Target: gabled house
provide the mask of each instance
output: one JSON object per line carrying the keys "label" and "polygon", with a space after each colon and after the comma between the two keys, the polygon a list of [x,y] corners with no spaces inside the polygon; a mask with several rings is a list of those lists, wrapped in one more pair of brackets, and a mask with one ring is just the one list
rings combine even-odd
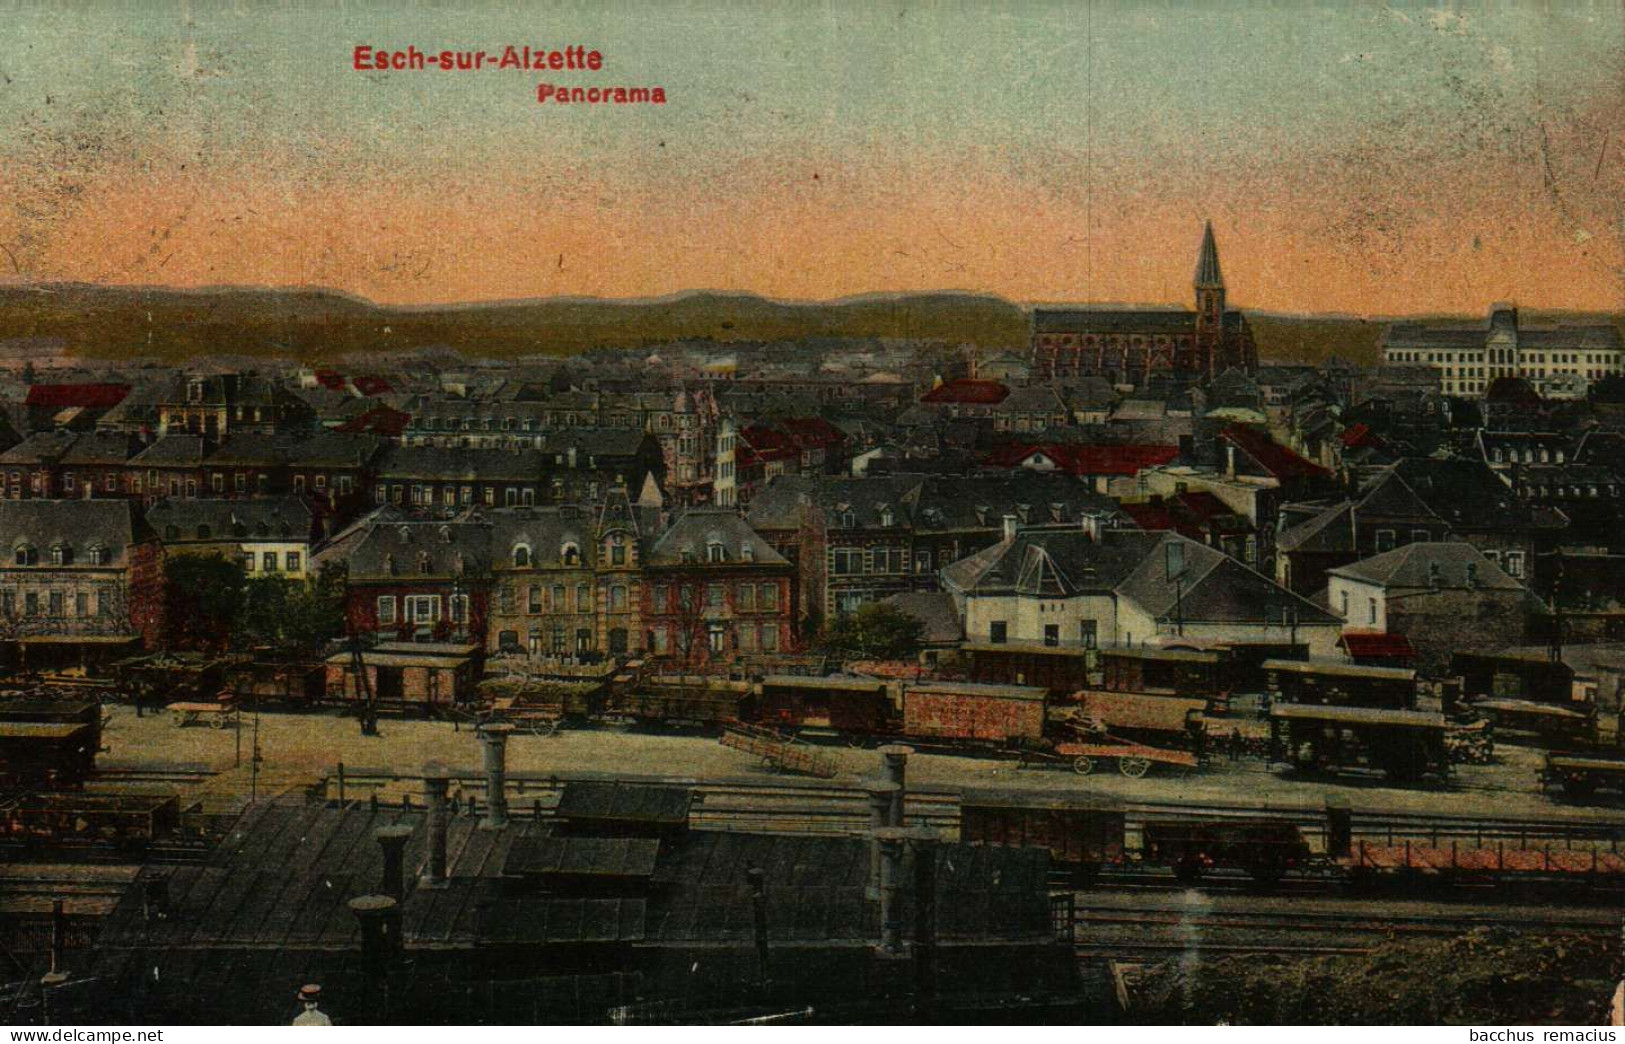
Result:
{"label": "gabled house", "polygon": [[24,644],[35,638],[77,638],[87,642],[143,640],[152,649],[161,642],[163,621],[163,584],[161,547],[131,501],[45,500],[0,501],[0,624],[5,638]]}
{"label": "gabled house", "polygon": [[646,649],[653,656],[686,664],[719,666],[744,656],[774,654],[794,649],[791,590],[794,567],[736,513],[725,509],[690,509],[653,541],[644,560],[642,617],[646,631]]}
{"label": "gabled house", "polygon": [[1223,553],[1175,534],[1088,527],[1046,527],[1021,529],[1011,520],[1000,542],[943,569],[941,580],[960,608],[968,641],[1084,647],[1143,647],[1176,639],[1305,645],[1312,656],[1331,656],[1340,633],[1340,621],[1322,608],[1294,594]]}

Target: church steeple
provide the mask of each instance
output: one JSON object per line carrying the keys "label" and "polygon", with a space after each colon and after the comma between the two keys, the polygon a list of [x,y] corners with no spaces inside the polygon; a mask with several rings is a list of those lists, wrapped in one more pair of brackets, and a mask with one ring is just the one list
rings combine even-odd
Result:
{"label": "church steeple", "polygon": [[1214,289],[1221,291],[1225,288],[1221,270],[1211,221],[1207,221],[1205,225],[1194,281],[1194,285],[1197,290]]}
{"label": "church steeple", "polygon": [[1207,325],[1216,331],[1221,321],[1225,308],[1225,288],[1212,226],[1209,220],[1205,225],[1194,280],[1198,324]]}

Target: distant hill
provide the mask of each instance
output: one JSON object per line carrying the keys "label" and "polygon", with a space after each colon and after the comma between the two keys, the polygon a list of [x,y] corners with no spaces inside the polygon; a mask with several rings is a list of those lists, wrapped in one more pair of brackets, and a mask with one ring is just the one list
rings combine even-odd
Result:
{"label": "distant hill", "polygon": [[58,341],[71,353],[100,359],[137,355],[177,361],[200,355],[246,355],[328,361],[352,353],[446,347],[473,357],[502,358],[537,354],[568,355],[597,348],[632,347],[676,341],[758,342],[807,338],[903,338],[1004,347],[1024,345],[1028,322],[1021,307],[997,297],[949,293],[867,297],[816,303],[779,302],[747,294],[692,293],[656,300],[549,299],[524,302],[393,308],[331,291],[211,289],[198,291],[54,285],[0,288],[0,341]]}
{"label": "distant hill", "polygon": [[[138,356],[179,362],[197,356],[237,356],[332,361],[352,353],[450,348],[472,358],[509,358],[538,354],[564,356],[599,348],[635,347],[679,341],[765,342],[810,338],[885,338],[943,342],[989,348],[1022,348],[1029,342],[1025,308],[998,296],[948,292],[858,297],[825,302],[785,302],[742,293],[697,292],[650,300],[561,298],[479,304],[408,307],[379,305],[362,298],[324,289],[267,290],[232,288],[189,290],[48,284],[0,287],[0,346],[56,346],[77,356],[104,359]],[[1387,320],[1249,312],[1262,360],[1317,364],[1335,355],[1356,363],[1374,363]],[[1616,321],[1618,317],[1525,311],[1529,321]]]}

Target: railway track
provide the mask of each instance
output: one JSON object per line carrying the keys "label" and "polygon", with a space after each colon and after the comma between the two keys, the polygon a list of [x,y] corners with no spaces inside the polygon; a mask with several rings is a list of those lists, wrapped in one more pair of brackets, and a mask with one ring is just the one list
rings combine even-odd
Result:
{"label": "railway track", "polygon": [[1368,952],[1384,941],[1446,938],[1489,927],[1562,936],[1614,939],[1618,930],[1618,910],[1607,908],[1555,911],[1548,906],[1463,905],[1387,900],[1381,902],[1298,898],[1284,904],[1279,897],[1220,895],[1194,891],[1157,897],[1091,890],[1074,894],[1073,943],[1079,957],[1124,960],[1190,959],[1245,954],[1272,954],[1298,956],[1350,955]]}

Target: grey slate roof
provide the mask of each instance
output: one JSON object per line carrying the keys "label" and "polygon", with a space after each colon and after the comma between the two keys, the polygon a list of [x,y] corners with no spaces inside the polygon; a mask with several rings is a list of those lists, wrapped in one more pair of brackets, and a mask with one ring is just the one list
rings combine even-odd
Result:
{"label": "grey slate roof", "polygon": [[202,463],[207,450],[201,436],[172,434],[161,438],[133,458],[130,463],[144,467],[196,466]]}
{"label": "grey slate roof", "polygon": [[7,553],[20,544],[30,545],[39,552],[40,568],[50,568],[49,548],[61,544],[79,552],[74,565],[83,566],[89,562],[82,552],[88,548],[100,546],[109,551],[109,565],[119,568],[126,563],[126,547],[149,537],[149,532],[142,523],[133,502],[125,500],[55,500],[0,500],[0,553]]}
{"label": "grey slate roof", "polygon": [[171,539],[197,539],[198,526],[207,526],[214,540],[240,538],[307,540],[312,531],[313,516],[309,506],[298,497],[267,497],[235,500],[216,499],[165,498],[148,509],[145,521],[160,535],[168,533],[168,526],[176,526],[180,536]]}
{"label": "grey slate roof", "polygon": [[[1332,570],[1330,574],[1376,584],[1389,588],[1485,589],[1523,592],[1524,587],[1471,545],[1458,541],[1412,543]],[[1476,582],[1469,581],[1468,570],[1470,565],[1476,574]]]}
{"label": "grey slate roof", "polygon": [[[748,544],[754,553],[751,562],[757,565],[788,565],[787,561],[764,540],[747,522],[732,511],[724,509],[694,509],[684,513],[655,542],[645,557],[646,565],[669,566],[684,564],[704,565],[708,546],[715,539],[722,543],[727,557],[724,564],[736,567],[744,561],[741,549]],[[685,563],[682,556],[686,550],[692,557],[692,561]]]}

